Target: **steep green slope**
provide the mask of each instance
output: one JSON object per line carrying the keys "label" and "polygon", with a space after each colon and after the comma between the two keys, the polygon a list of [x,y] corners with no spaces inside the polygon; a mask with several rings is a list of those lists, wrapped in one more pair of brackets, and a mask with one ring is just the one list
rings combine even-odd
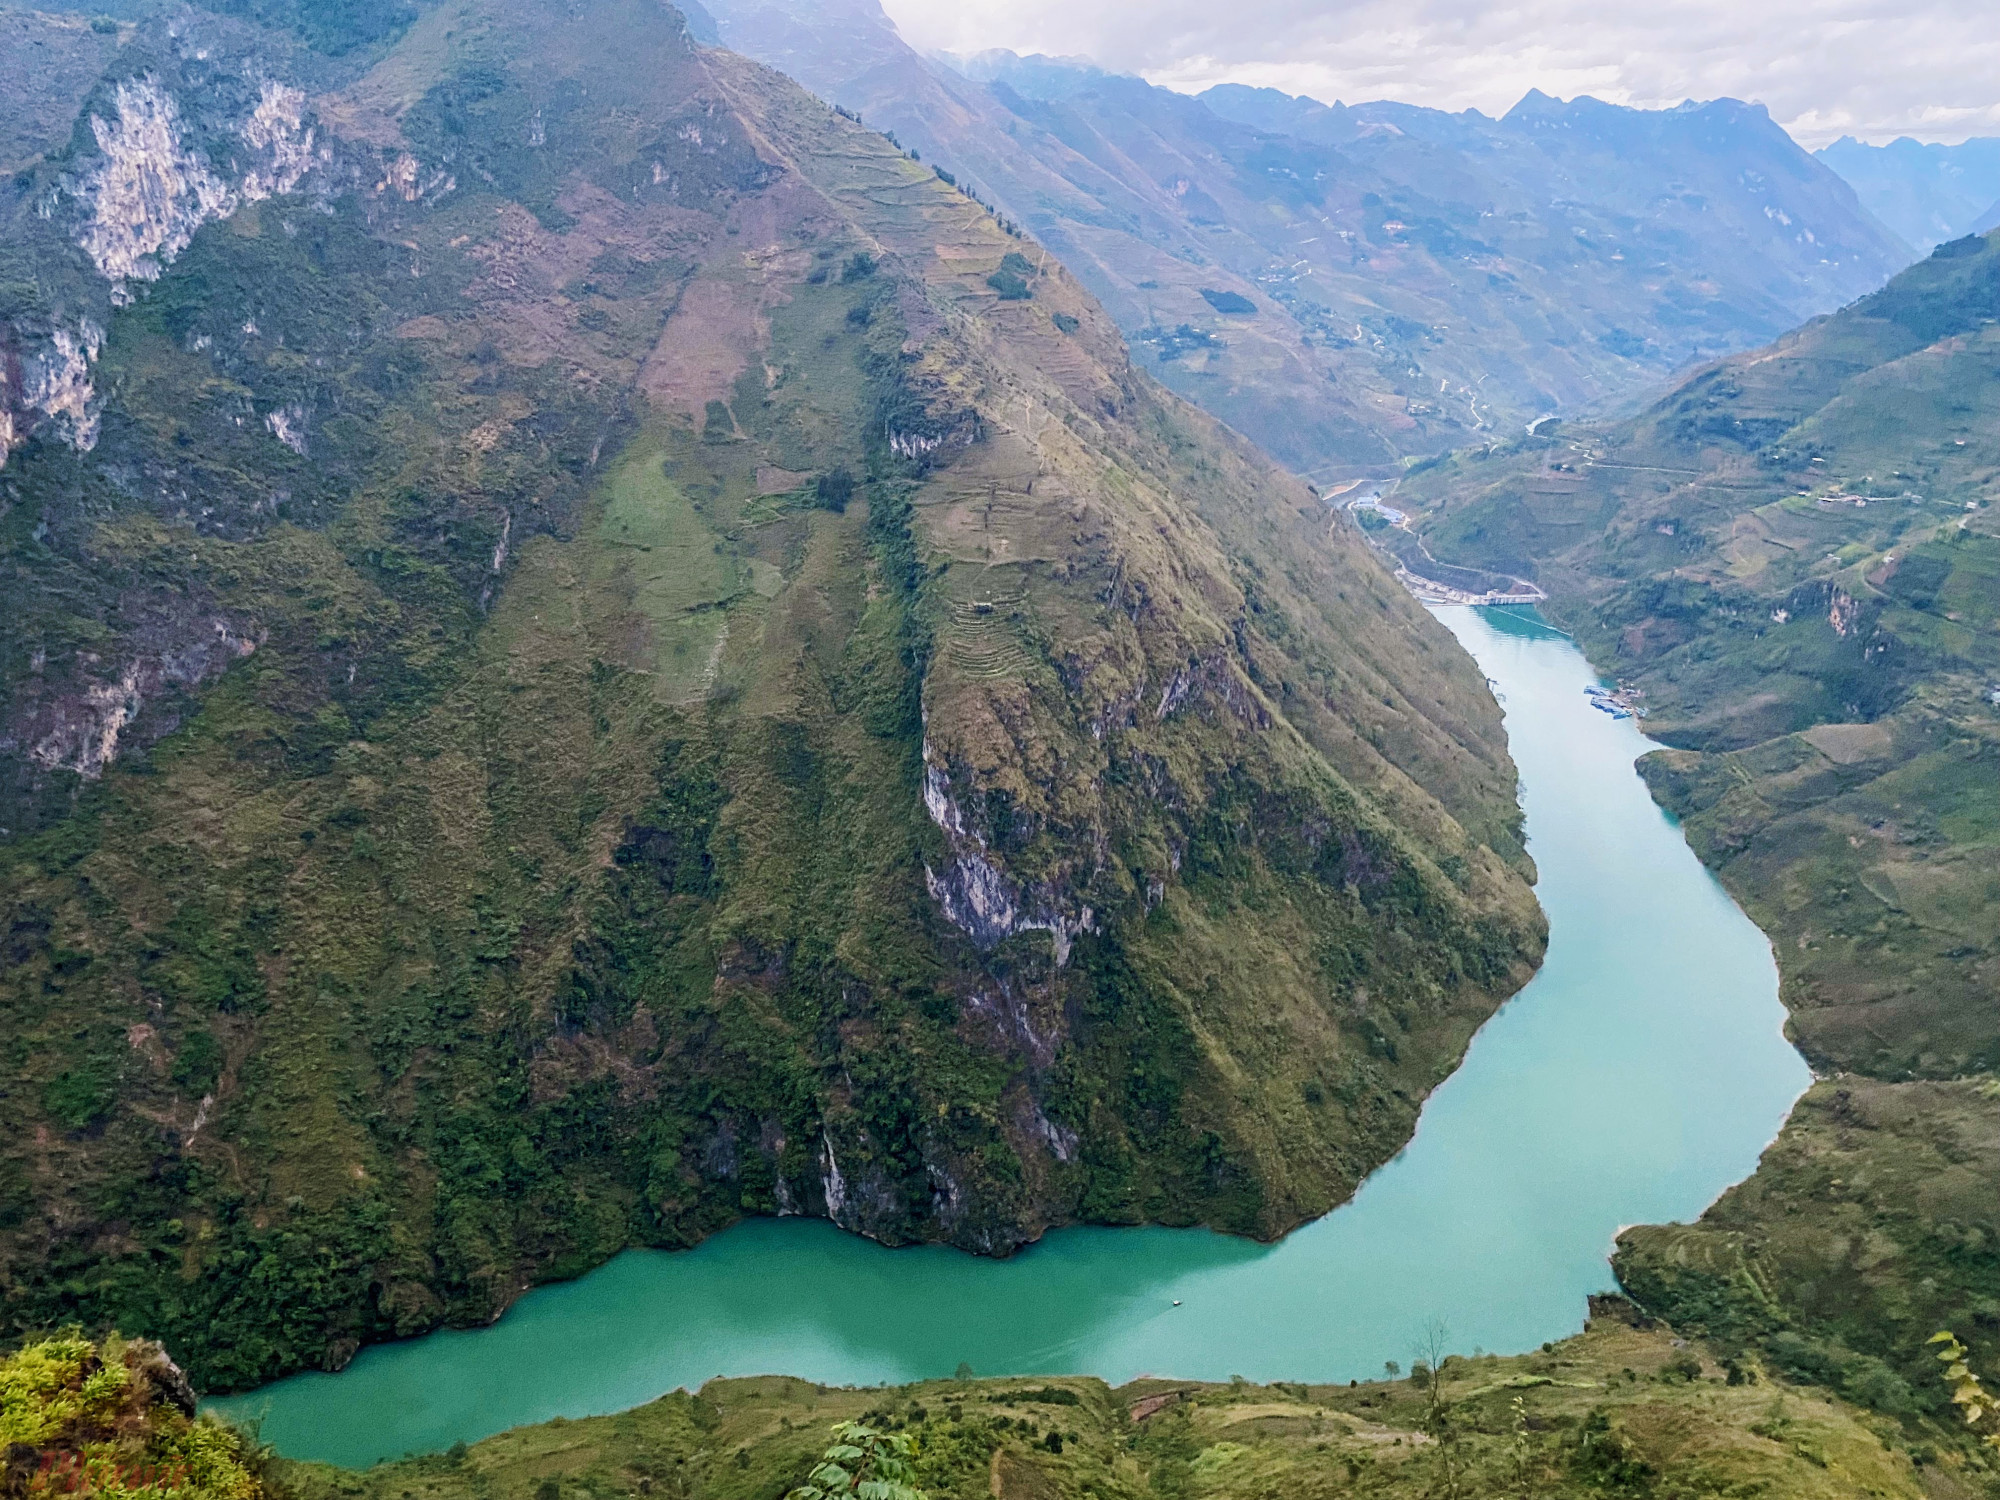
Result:
{"label": "steep green slope", "polygon": [[1541,950],[1498,711],[1468,661],[1301,484],[1131,368],[1113,325],[1068,275],[881,138],[742,58],[693,45],[675,13],[647,1],[454,0],[362,51],[221,16],[140,27],[24,191],[5,235],[12,448],[0,473],[0,766],[4,766],[6,1142],[0,1156],[0,1309],[10,1330],[71,1318],[169,1338],[211,1388],[347,1359],[361,1341],[492,1317],[530,1281],[577,1272],[631,1242],[683,1246],[747,1213],[817,1213],[872,1236],[1004,1252],[1063,1220],[1201,1222],[1268,1236],[1334,1205],[1407,1138],[1422,1099]]}
{"label": "steep green slope", "polygon": [[718,1380],[621,1415],[522,1428],[452,1452],[357,1472],[280,1462],[274,1473],[301,1500],[561,1496],[771,1497],[802,1481],[836,1421],[861,1419],[914,1442],[915,1480],[932,1500],[1139,1500],[1150,1496],[1208,1500],[1277,1496],[1616,1496],[1759,1495],[1779,1500],[1973,1495],[1986,1470],[1933,1427],[1906,1433],[1818,1391],[1779,1384],[1656,1329],[1643,1332],[1599,1316],[1585,1334],[1518,1358],[1448,1356],[1434,1389],[1425,1374],[1359,1386],[1218,1384],[1145,1379],[1114,1389],[1086,1378],[938,1381],[886,1390],[828,1388],[788,1379]]}
{"label": "steep green slope", "polygon": [[1445,560],[1535,574],[1594,657],[1649,707],[1648,731],[1669,744],[1640,767],[1697,849],[1774,941],[1794,1038],[1823,1075],[1757,1173],[1692,1228],[1635,1230],[1622,1240],[1619,1274],[1652,1308],[1743,1337],[1788,1339],[1801,1368],[1842,1369],[1900,1401],[1871,1359],[1888,1359],[1900,1383],[1921,1384],[1923,1338],[1940,1323],[1991,1328],[2000,1317],[2000,1196],[1993,1193],[2000,1114],[2000,612],[2000,242],[1970,239],[1950,243],[1876,294],[1765,349],[1709,368],[1632,422],[1457,457],[1413,478],[1396,502],[1420,509],[1428,545]]}
{"label": "steep green slope", "polygon": [[1303,473],[1325,481],[1519,428],[1549,411],[1600,408],[1649,393],[1672,370],[1761,342],[1878,286],[1911,256],[1835,174],[1800,149],[1758,107],[1727,100],[1670,111],[1642,111],[1531,94],[1501,120],[1383,103],[1350,108],[1232,86],[1195,98],[1065,61],[988,52],[954,70],[907,47],[874,0],[720,0],[713,6],[724,41],[855,110],[1032,231],[1103,303],[1159,378]]}

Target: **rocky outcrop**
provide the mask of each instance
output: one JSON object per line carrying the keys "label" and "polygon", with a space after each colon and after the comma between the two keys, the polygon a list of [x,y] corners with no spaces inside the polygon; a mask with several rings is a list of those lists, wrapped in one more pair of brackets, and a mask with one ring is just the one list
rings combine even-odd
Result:
{"label": "rocky outcrop", "polygon": [[202,223],[231,214],[239,201],[237,191],[212,171],[207,160],[184,145],[178,101],[152,76],[120,82],[114,90],[115,118],[108,120],[93,114],[90,124],[102,158],[85,179],[79,192],[89,211],[77,240],[103,277],[112,283],[113,303],[129,302],[131,281],[153,281],[185,249]]}
{"label": "rocky outcrop", "polygon": [[302,90],[268,79],[261,85],[259,102],[240,132],[253,157],[243,176],[240,190],[243,201],[254,202],[295,191],[315,162],[315,130],[305,123],[306,96]]}
{"label": "rocky outcrop", "polygon": [[930,744],[925,743],[923,801],[932,822],[945,834],[952,856],[941,870],[925,864],[926,887],[944,916],[982,948],[990,948],[1012,936],[1037,931],[1050,934],[1058,969],[1068,963],[1072,943],[1080,934],[1097,929],[1093,908],[1051,883],[1024,884],[1008,873],[990,850],[988,838],[971,823],[953,796],[948,771],[934,762]]}
{"label": "rocky outcrop", "polygon": [[102,344],[103,331],[87,317],[80,319],[75,330],[57,327],[45,352],[28,362],[29,375],[25,391],[25,405],[49,426],[54,436],[81,451],[90,451],[96,444],[100,420],[91,373]]}
{"label": "rocky outcrop", "polygon": [[[155,281],[184,252],[202,225],[230,216],[243,205],[298,191],[312,171],[334,160],[309,120],[306,92],[287,83],[265,78],[246,117],[207,134],[224,159],[219,166],[201,146],[172,85],[154,72],[117,81],[105,103],[86,115],[98,155],[79,176],[61,179],[41,196],[35,217],[61,224],[103,283],[86,303],[101,315],[132,300],[138,286]],[[90,452],[100,435],[100,403],[92,376],[105,334],[90,314],[15,311],[16,328],[0,328],[0,463],[36,435]],[[273,434],[302,453],[304,449],[273,423]],[[294,435],[301,429],[288,413],[281,416]]]}
{"label": "rocky outcrop", "polygon": [[[31,680],[22,696],[28,708],[0,733],[0,754],[20,754],[43,771],[67,771],[91,781],[102,775],[118,755],[147,706],[173,689],[191,689],[219,675],[228,665],[255,652],[263,633],[254,625],[222,612],[181,619],[170,614],[141,628],[134,643],[141,649],[113,670],[89,654],[71,664],[76,676],[69,685],[37,691],[49,668],[45,652],[35,652]],[[155,738],[173,725],[156,724],[147,738]]]}

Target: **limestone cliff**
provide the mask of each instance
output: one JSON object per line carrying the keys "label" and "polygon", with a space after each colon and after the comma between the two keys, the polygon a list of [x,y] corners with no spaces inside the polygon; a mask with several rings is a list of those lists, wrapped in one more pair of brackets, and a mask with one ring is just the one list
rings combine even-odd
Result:
{"label": "limestone cliff", "polygon": [[747,1213],[815,1213],[875,1237],[1005,1252],[1062,1221],[1204,1223],[1268,1237],[1334,1205],[1407,1138],[1422,1099],[1540,952],[1498,710],[1473,667],[1307,488],[1133,368],[1113,324],[1064,270],[927,167],[762,67],[697,43],[651,0],[454,0],[336,69],[246,28],[137,34],[82,110],[76,155],[43,165],[6,242],[67,256],[14,333],[101,326],[70,427],[39,416],[0,478],[8,639],[0,720],[8,802],[6,1036],[20,1057],[0,1178],[0,1264],[12,1326],[62,1313],[171,1338],[211,1386],[347,1358],[361,1341],[492,1316],[530,1280],[575,1273],[629,1243],[685,1245]]}

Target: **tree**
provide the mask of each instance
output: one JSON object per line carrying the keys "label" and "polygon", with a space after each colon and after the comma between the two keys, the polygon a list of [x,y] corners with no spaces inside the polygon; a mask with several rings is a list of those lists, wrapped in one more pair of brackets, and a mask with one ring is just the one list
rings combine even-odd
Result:
{"label": "tree", "polygon": [[1448,1500],[1456,1500],[1459,1490],[1453,1414],[1444,1394],[1442,1367],[1448,1356],[1448,1327],[1441,1319],[1432,1319],[1419,1338],[1412,1365],[1412,1379],[1420,1384],[1426,1398],[1422,1429],[1437,1445],[1442,1471],[1440,1493]]}
{"label": "tree", "polygon": [[1951,1402],[1959,1408],[1966,1426],[1978,1432],[1984,1445],[2000,1451],[2000,1401],[1986,1393],[1978,1376],[1970,1368],[1968,1351],[1948,1329],[1934,1334],[1928,1343],[1941,1346],[1936,1357],[1945,1365],[1942,1376],[1952,1388]]}
{"label": "tree", "polygon": [[828,1447],[803,1484],[789,1491],[784,1500],[835,1500],[850,1496],[857,1500],[928,1500],[923,1491],[915,1487],[912,1461],[916,1444],[907,1434],[880,1432],[860,1422],[841,1422],[833,1427],[834,1442]]}
{"label": "tree", "polygon": [[843,514],[855,491],[854,475],[844,466],[837,466],[818,477],[815,486],[815,502],[819,507]]}

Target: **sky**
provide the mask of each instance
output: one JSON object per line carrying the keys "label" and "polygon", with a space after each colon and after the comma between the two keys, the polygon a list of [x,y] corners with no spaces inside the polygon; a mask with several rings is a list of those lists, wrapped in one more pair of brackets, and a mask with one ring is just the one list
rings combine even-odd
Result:
{"label": "sky", "polygon": [[1954,143],[1972,135],[2000,135],[2000,5],[1992,0],[1417,0],[882,0],[907,40],[920,49],[968,53],[990,48],[1088,57],[1100,65],[1190,93],[1225,80],[1351,103],[1385,98],[1442,108],[1502,113],[1532,87],[1563,99],[1586,93],[1609,102],[1650,108],[1727,95],[1759,102],[1806,147],[1817,148],[1846,133],[1880,144],[1899,136]]}

